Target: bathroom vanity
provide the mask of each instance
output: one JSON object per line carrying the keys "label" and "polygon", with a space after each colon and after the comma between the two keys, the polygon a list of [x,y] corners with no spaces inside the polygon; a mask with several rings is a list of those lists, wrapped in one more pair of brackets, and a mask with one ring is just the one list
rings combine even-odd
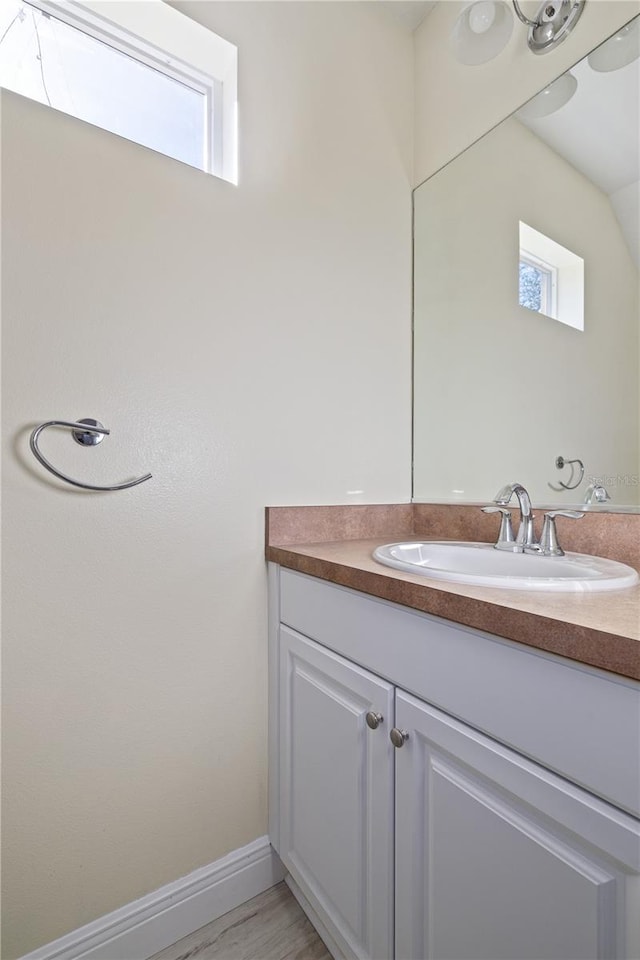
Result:
{"label": "bathroom vanity", "polygon": [[[267,512],[267,558],[270,562],[270,837],[288,872],[290,886],[336,957],[390,960],[636,960],[640,957],[640,586],[600,595],[537,593],[446,583],[375,564],[371,552],[384,544],[397,548],[386,560],[406,560],[418,539],[511,547],[510,519],[498,532],[496,510],[518,495],[522,551],[544,544],[547,560],[557,549],[553,524],[534,531],[529,496],[520,484],[509,484],[495,495],[490,518],[469,503],[493,494],[498,477],[518,476],[532,483],[536,505],[572,520],[560,530],[564,550],[621,561],[640,571],[640,515],[638,511],[638,274],[634,246],[592,162],[601,145],[615,145],[601,167],[610,174],[633,118],[610,83],[610,72],[636,92],[638,58],[607,61],[639,28],[636,20],[565,74],[577,99],[547,111],[518,110],[437,171],[414,191],[413,497],[422,503],[350,507],[275,508]],[[516,295],[522,269],[535,260],[533,234],[576,258],[573,266],[540,257],[568,291],[577,261],[587,264],[587,286],[577,285],[566,310]],[[553,389],[522,392],[522,366],[513,362],[514,343],[533,343]],[[591,513],[595,487],[623,513]],[[623,137],[599,136],[619,115]],[[603,123],[573,122],[573,115],[595,117],[602,108]]]}
{"label": "bathroom vanity", "polygon": [[[538,647],[531,633],[523,644],[501,635],[499,608],[492,604],[496,632],[469,627],[454,600],[465,600],[468,620],[485,601],[474,591],[441,586],[371,564],[371,539],[347,545],[355,583],[361,577],[367,592],[344,585],[347,566],[337,562],[340,544],[270,548],[270,837],[288,872],[290,885],[335,956],[381,960],[481,960],[637,958],[640,952],[640,686],[631,676],[597,668]],[[431,593],[449,598],[458,623],[411,607],[411,597]],[[571,637],[571,625],[549,609],[539,620],[541,644],[554,618],[558,648]],[[638,601],[638,588],[617,595],[627,606],[631,634]],[[408,590],[400,604],[384,598],[389,578]],[[502,599],[505,620],[523,601]]]}

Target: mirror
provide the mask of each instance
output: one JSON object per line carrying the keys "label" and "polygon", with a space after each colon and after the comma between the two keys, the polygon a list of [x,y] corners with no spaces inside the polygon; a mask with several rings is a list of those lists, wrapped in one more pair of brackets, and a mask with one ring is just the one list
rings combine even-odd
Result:
{"label": "mirror", "polygon": [[[536,504],[566,507],[587,504],[589,509],[640,512],[639,278],[640,60],[620,65],[618,33],[512,115],[419,186],[414,193],[414,501],[489,502],[506,481],[523,482]],[[623,28],[637,57],[640,17]]]}

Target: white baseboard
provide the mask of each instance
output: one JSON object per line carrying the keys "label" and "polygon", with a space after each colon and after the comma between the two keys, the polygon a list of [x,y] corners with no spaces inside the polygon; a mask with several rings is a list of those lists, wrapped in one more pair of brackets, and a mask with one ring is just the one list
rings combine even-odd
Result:
{"label": "white baseboard", "polygon": [[19,960],[144,960],[279,882],[284,876],[284,870],[266,835],[215,862],[163,887],[24,956]]}

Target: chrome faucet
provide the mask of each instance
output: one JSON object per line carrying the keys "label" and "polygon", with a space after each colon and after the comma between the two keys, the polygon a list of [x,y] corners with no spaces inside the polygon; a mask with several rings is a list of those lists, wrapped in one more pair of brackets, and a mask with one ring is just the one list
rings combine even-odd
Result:
{"label": "chrome faucet", "polygon": [[495,504],[506,507],[515,493],[517,498],[520,512],[520,524],[514,545],[510,548],[515,552],[531,552],[536,553],[540,552],[540,544],[536,541],[533,524],[533,516],[531,510],[531,504],[528,492],[520,483],[514,482],[506,485],[497,493],[494,499]]}
{"label": "chrome faucet", "polygon": [[[555,517],[560,516],[576,520],[584,516],[583,512],[554,510],[545,513],[540,543],[535,537],[530,498],[526,489],[520,483],[511,483],[504,486],[497,494],[493,502],[498,506],[490,506],[482,508],[485,513],[498,513],[502,515],[499,537],[494,547],[499,550],[522,553],[533,553],[547,557],[560,557],[565,554],[558,542],[555,524]],[[507,506],[515,492],[520,510],[520,524],[517,536],[514,539],[510,513]]]}
{"label": "chrome faucet", "polygon": [[612,499],[604,486],[594,481],[588,488],[585,494],[584,501],[585,504],[590,504],[594,501],[598,503],[602,503]]}

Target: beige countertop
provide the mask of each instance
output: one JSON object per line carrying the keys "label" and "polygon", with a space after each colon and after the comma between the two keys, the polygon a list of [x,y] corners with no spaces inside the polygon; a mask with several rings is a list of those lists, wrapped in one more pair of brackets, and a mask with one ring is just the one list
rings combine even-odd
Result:
{"label": "beige countertop", "polygon": [[640,586],[624,590],[594,593],[569,593],[533,592],[466,586],[402,572],[382,565],[372,558],[372,551],[381,544],[404,540],[425,538],[400,530],[397,537],[386,535],[372,538],[302,543],[275,544],[267,542],[267,559],[298,571],[467,626],[491,633],[613,672],[620,675],[640,680]]}

